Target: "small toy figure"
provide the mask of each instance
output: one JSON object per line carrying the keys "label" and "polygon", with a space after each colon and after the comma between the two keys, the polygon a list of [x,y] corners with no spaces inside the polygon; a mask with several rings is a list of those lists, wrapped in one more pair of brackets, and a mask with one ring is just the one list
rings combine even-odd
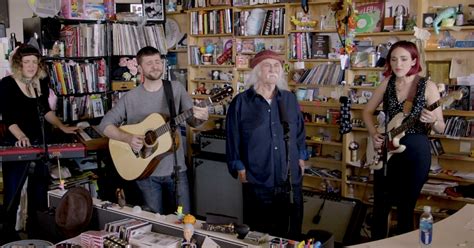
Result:
{"label": "small toy figure", "polygon": [[355,141],[351,141],[349,144],[349,149],[351,152],[351,162],[355,162],[357,159],[357,150],[359,149],[360,145]]}
{"label": "small toy figure", "polygon": [[175,213],[177,216],[179,223],[181,223],[184,217],[185,216],[183,212],[183,208],[182,206],[178,206],[177,211]]}
{"label": "small toy figure", "polygon": [[207,94],[207,90],[205,86],[205,83],[200,83],[199,87],[197,89],[196,87],[195,94]]}
{"label": "small toy figure", "polygon": [[197,246],[194,239],[192,239],[192,237],[194,233],[194,227],[193,225],[188,223],[189,224],[184,224],[183,231],[183,236],[185,241],[181,244],[181,247],[184,248],[196,248]]}

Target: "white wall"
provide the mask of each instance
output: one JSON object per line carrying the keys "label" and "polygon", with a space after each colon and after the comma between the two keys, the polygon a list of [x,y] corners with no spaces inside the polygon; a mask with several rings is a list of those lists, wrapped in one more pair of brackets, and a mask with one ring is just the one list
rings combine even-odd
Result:
{"label": "white wall", "polygon": [[[14,32],[18,41],[23,42],[23,19],[28,18],[33,16],[33,12],[26,2],[29,0],[8,0],[9,16],[10,26],[7,30],[7,36],[9,37],[11,32]],[[141,0],[115,0],[116,3],[141,3]],[[89,0],[88,2],[102,3],[102,0]]]}

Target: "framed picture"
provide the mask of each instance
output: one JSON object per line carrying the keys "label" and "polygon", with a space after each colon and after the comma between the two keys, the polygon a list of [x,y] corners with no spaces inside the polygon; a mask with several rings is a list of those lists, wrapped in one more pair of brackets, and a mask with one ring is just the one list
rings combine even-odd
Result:
{"label": "framed picture", "polygon": [[143,0],[143,8],[144,14],[147,19],[147,20],[158,21],[164,21],[165,19],[164,3],[163,0]]}
{"label": "framed picture", "polygon": [[143,16],[143,5],[141,4],[130,4],[130,12],[133,13],[137,14],[139,16]]}

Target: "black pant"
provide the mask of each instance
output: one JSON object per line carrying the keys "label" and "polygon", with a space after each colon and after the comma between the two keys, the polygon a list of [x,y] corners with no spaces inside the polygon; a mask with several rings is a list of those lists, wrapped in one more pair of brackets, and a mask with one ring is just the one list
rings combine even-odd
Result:
{"label": "black pant", "polygon": [[2,236],[10,238],[14,240],[16,218],[16,214],[19,203],[19,195],[25,179],[24,176],[28,175],[28,188],[27,192],[28,198],[28,209],[27,230],[29,234],[29,238],[35,238],[35,230],[39,230],[40,226],[37,220],[36,211],[43,211],[47,209],[47,192],[50,181],[48,167],[40,161],[36,161],[34,162],[4,162],[2,165],[4,185],[4,206],[6,214]]}
{"label": "black pant", "polygon": [[374,204],[373,223],[371,231],[373,240],[381,239],[386,237],[388,232],[388,216],[392,206],[396,206],[397,210],[397,235],[414,230],[413,219],[414,209],[422,188],[427,179],[431,162],[430,145],[426,135],[416,134],[408,134],[401,139],[401,143],[406,146],[406,150],[402,153],[393,155],[388,162],[387,175],[385,178],[383,168],[374,172]]}
{"label": "black pant", "polygon": [[293,204],[290,204],[289,197],[290,195],[288,187],[284,186],[280,187],[273,187],[269,188],[246,183],[243,186],[243,205],[244,223],[250,226],[250,230],[268,233],[275,236],[289,238],[298,238],[301,234],[303,211],[302,185],[293,185]]}

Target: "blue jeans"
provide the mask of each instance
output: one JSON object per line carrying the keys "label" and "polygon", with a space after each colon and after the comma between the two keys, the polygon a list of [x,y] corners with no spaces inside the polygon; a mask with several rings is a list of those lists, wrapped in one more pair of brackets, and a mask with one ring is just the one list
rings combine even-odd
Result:
{"label": "blue jeans", "polygon": [[[162,176],[161,177],[153,176],[140,180],[137,180],[137,184],[142,192],[145,203],[153,212],[163,214],[170,214],[176,211],[175,185],[173,176]],[[186,170],[178,173],[179,177],[178,191],[179,195],[179,205],[183,206],[183,213],[190,213],[190,201],[188,181]]]}

